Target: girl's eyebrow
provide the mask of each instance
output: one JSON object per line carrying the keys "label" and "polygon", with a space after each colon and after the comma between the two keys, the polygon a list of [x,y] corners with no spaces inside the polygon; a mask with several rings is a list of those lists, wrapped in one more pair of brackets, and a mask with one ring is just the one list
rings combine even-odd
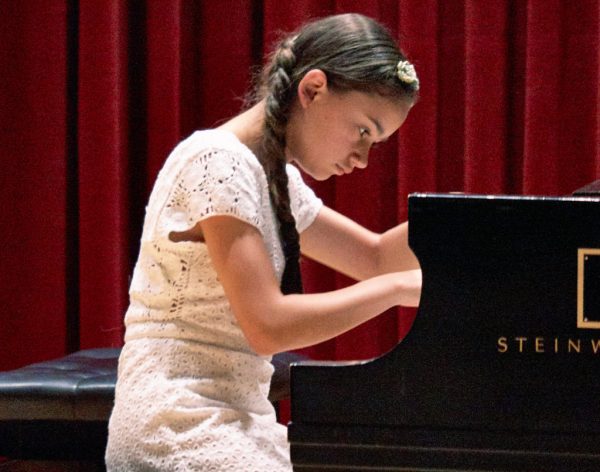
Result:
{"label": "girl's eyebrow", "polygon": [[383,135],[384,133],[383,127],[382,126],[379,121],[376,118],[369,116],[366,117],[375,125],[375,127],[380,135]]}

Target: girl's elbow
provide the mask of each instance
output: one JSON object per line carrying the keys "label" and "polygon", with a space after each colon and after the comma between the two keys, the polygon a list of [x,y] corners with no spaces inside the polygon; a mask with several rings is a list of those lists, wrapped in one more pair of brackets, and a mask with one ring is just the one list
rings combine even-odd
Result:
{"label": "girl's elbow", "polygon": [[276,340],[269,336],[263,333],[254,333],[251,335],[246,335],[246,338],[252,350],[257,354],[261,356],[272,356],[277,353],[282,352],[282,350]]}
{"label": "girl's elbow", "polygon": [[263,303],[238,307],[240,309],[234,311],[239,325],[251,349],[257,354],[263,356],[271,356],[277,353],[287,350],[286,341],[286,334],[288,331],[285,327],[285,322],[280,321],[286,318],[282,315],[289,312],[285,308],[281,307],[278,299],[271,299]]}
{"label": "girl's elbow", "polygon": [[242,331],[251,349],[257,354],[261,356],[271,356],[285,350],[282,346],[279,338],[271,327],[262,323],[256,321],[251,323],[251,326],[242,326]]}

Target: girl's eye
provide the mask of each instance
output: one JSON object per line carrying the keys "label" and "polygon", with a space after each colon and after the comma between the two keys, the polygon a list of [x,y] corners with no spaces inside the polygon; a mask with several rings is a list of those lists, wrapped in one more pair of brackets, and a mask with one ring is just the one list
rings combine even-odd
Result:
{"label": "girl's eye", "polygon": [[361,138],[363,138],[370,135],[369,131],[368,129],[363,127],[359,127],[359,133]]}

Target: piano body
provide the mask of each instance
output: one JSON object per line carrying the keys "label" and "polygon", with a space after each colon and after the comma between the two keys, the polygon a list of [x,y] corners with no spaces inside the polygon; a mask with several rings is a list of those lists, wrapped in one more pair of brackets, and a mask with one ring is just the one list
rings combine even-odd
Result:
{"label": "piano body", "polygon": [[387,354],[373,360],[356,362],[307,362],[291,366],[291,420],[288,432],[294,471],[555,471],[600,472],[600,199],[592,196],[565,198],[415,194],[409,197],[409,243],[420,261],[423,273],[423,291],[417,315],[408,336]]}

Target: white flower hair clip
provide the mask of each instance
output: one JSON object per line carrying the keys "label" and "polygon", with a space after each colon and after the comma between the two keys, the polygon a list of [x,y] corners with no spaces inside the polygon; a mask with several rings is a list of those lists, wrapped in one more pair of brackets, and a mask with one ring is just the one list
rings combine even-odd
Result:
{"label": "white flower hair clip", "polygon": [[410,62],[406,60],[400,60],[397,66],[397,75],[400,81],[411,86],[415,90],[419,90],[419,80],[416,73],[414,66]]}

